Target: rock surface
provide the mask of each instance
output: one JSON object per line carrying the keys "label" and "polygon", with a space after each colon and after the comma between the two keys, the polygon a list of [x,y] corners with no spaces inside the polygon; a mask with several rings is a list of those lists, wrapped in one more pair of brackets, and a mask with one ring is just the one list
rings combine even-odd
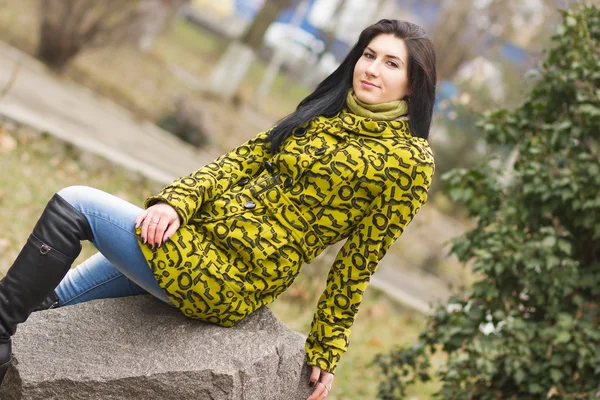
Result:
{"label": "rock surface", "polygon": [[13,341],[13,362],[0,389],[0,399],[7,400],[95,399],[111,400],[158,399],[246,400],[263,399],[286,400],[305,400],[311,392],[308,382],[310,372],[304,361],[304,336],[285,327],[265,306],[232,328],[225,328],[187,318],[178,311],[149,296],[135,296],[126,298],[98,300],[67,307],[34,313],[27,322],[19,326]]}

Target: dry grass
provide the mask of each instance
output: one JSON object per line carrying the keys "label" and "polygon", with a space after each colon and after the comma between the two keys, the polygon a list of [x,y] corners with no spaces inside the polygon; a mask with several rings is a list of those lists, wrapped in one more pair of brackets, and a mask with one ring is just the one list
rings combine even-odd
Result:
{"label": "dry grass", "polygon": [[[2,171],[2,182],[0,186],[0,226],[5,227],[0,232],[0,274],[4,271],[14,259],[33,228],[46,203],[54,193],[67,186],[83,184],[96,187],[107,192],[115,194],[141,207],[144,199],[158,190],[160,185],[153,183],[138,175],[126,172],[109,164],[96,156],[84,153],[45,134],[39,134],[24,127],[11,129],[10,133],[1,126],[0,135],[14,138],[17,145],[14,150],[8,151],[0,145],[0,171]],[[95,249],[87,243],[77,263],[95,253]]]}

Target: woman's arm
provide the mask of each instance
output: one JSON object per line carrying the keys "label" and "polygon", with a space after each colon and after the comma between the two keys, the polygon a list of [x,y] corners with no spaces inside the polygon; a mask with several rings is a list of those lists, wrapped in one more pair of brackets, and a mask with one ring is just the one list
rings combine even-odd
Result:
{"label": "woman's arm", "polygon": [[189,220],[203,203],[217,197],[222,194],[235,184],[244,176],[250,176],[255,174],[261,169],[263,162],[271,156],[268,150],[268,144],[266,140],[269,131],[258,134],[257,136],[214,161],[189,175],[180,178],[164,188],[156,195],[145,200],[145,209],[159,202],[165,202],[172,206],[180,216],[182,226],[186,225]]}
{"label": "woman's arm", "polygon": [[312,321],[311,330],[306,342],[307,363],[333,374],[342,354],[348,349],[350,330],[353,323],[365,290],[379,262],[392,244],[401,234],[426,200],[434,168],[432,162],[427,164],[418,163],[406,171],[413,178],[408,190],[393,182],[370,205],[363,218],[357,225],[340,251],[328,275],[326,288],[319,299],[317,310]]}

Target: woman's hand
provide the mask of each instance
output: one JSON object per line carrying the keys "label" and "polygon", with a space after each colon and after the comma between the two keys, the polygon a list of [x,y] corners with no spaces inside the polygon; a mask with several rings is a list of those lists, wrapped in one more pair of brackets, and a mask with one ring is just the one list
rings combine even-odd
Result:
{"label": "woman's hand", "polygon": [[159,247],[175,233],[181,224],[179,216],[175,209],[166,203],[158,203],[145,210],[136,218],[135,225],[136,230],[141,224],[142,228],[141,236],[144,243],[148,244],[151,248]]}
{"label": "woman's hand", "polygon": [[310,377],[310,381],[313,386],[314,384],[314,390],[311,396],[306,400],[320,400],[324,399],[328,396],[334,377],[334,375],[328,372],[322,370],[316,366],[312,366],[312,373]]}

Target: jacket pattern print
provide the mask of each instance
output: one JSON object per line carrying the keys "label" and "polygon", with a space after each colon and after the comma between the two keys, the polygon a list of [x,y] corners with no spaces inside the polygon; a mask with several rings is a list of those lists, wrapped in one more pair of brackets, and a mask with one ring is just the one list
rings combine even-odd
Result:
{"label": "jacket pattern print", "polygon": [[181,228],[159,248],[153,249],[139,241],[140,246],[157,281],[171,300],[186,316],[230,327],[262,306],[271,302],[292,284],[302,265],[310,262],[329,246],[341,240],[346,240],[328,274],[326,288],[320,297],[306,343],[307,362],[333,374],[343,352],[347,350],[351,328],[367,285],[379,262],[394,241],[398,238],[426,200],[434,170],[434,158],[426,140],[411,136],[407,120],[376,121],[343,111],[332,117],[317,117],[295,129],[276,154],[270,154],[266,131],[190,175],[180,178],[146,201],[146,208],[160,201],[170,204],[181,217]]}

